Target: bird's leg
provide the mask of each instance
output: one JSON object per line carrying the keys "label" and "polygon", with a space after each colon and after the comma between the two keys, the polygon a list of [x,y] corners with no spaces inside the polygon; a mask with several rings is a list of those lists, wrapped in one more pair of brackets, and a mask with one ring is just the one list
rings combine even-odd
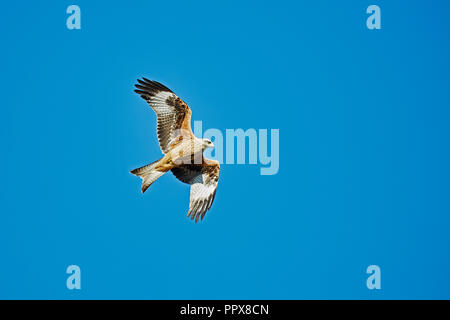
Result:
{"label": "bird's leg", "polygon": [[157,168],[159,171],[166,172],[170,170],[175,166],[171,158],[169,157],[165,157],[161,159],[157,166]]}

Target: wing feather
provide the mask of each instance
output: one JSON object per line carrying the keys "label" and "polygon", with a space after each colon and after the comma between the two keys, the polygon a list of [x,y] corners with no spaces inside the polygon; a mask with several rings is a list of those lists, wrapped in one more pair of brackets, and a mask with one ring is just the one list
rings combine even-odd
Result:
{"label": "wing feather", "polygon": [[203,163],[199,165],[193,164],[187,164],[172,169],[172,173],[181,181],[191,185],[189,210],[187,216],[196,222],[203,219],[207,211],[210,209],[215,198],[220,170],[220,164],[216,161],[203,158]]}
{"label": "wing feather", "polygon": [[177,137],[181,135],[186,135],[193,136],[190,123],[191,117],[191,111],[187,104],[168,88],[161,83],[143,78],[142,80],[138,79],[138,84],[135,84],[136,90],[133,90],[137,93],[148,103],[157,115],[157,134],[160,147],[163,153],[167,153],[170,149],[170,143],[176,140]]}

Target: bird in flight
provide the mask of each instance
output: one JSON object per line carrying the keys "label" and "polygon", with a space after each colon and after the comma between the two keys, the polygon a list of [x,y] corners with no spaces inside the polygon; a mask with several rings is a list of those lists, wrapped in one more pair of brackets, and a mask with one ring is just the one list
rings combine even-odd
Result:
{"label": "bird in flight", "polygon": [[194,136],[191,127],[191,111],[187,104],[168,88],[160,83],[143,78],[142,80],[138,79],[135,92],[139,94],[150,106],[157,115],[157,134],[160,148],[164,155],[161,159],[142,167],[129,171],[142,179],[142,194],[146,191],[156,180],[170,170],[179,180],[190,185],[190,201],[187,216],[196,222],[203,219],[206,213],[210,209],[215,197],[220,169],[219,161],[204,158],[203,153],[206,148],[214,148],[213,143],[208,139],[201,139]]}

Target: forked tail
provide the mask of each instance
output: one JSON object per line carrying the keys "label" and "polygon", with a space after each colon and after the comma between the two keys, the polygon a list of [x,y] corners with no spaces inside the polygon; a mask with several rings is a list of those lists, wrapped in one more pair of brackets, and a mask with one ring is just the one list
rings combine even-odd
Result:
{"label": "forked tail", "polygon": [[157,165],[160,160],[158,160],[148,165],[129,171],[133,174],[140,177],[142,180],[142,193],[144,193],[150,186],[152,184],[165,173],[168,171],[160,171],[156,169]]}

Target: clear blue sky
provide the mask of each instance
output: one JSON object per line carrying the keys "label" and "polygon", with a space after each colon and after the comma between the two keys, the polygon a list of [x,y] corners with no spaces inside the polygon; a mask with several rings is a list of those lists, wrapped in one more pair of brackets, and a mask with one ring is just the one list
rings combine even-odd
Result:
{"label": "clear blue sky", "polygon": [[[76,299],[81,298],[187,299],[416,298],[450,298],[450,168],[450,89],[450,40],[449,3],[445,1],[342,1],[256,1],[196,2],[132,1],[35,1],[3,3],[0,13],[1,64],[0,171],[0,298]],[[191,106],[194,120],[202,120],[204,128],[280,129],[280,170],[276,176],[260,176],[258,165],[223,165],[216,201],[203,222],[197,225],[185,218],[190,189],[170,175],[162,177],[145,195],[140,194],[139,180],[127,171],[161,157],[155,134],[155,116],[133,89],[136,78],[144,76],[165,83]],[[382,13],[382,30],[371,31],[366,28],[366,7],[378,3]],[[66,266],[78,264],[82,272],[82,290],[66,290]],[[66,29],[66,7],[72,3],[81,6],[82,30]],[[367,290],[365,269],[373,263],[381,267],[382,290]]]}

